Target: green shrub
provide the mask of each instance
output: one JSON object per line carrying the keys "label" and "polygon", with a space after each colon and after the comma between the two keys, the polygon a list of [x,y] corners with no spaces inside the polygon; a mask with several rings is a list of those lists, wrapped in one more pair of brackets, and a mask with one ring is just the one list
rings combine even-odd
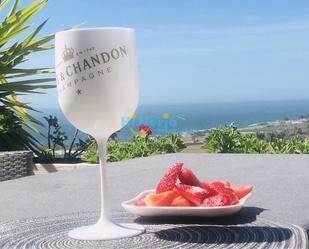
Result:
{"label": "green shrub", "polygon": [[97,148],[96,143],[91,143],[93,144],[90,144],[86,150],[85,150],[81,156],[82,160],[87,161],[91,163],[95,163],[98,162]]}
{"label": "green shrub", "polygon": [[306,153],[309,153],[305,151],[307,150],[306,145],[307,147],[308,142],[304,141],[304,144],[303,141],[297,136],[295,136],[288,140],[280,139],[276,139],[273,141],[271,143],[272,148],[274,153],[296,154]]}
{"label": "green shrub", "polygon": [[259,140],[255,134],[243,134],[240,141],[241,145],[241,149],[240,152],[245,153],[267,153],[269,150],[269,144],[267,141],[260,139]]}
{"label": "green shrub", "polygon": [[[131,159],[139,157],[146,157],[152,155],[160,154],[173,153],[181,151],[185,146],[183,140],[179,134],[171,134],[164,136],[150,137],[149,134],[139,132],[134,132],[133,138],[129,141],[118,141],[114,139],[108,141],[107,146],[107,161],[111,162],[124,160]],[[82,159],[86,161],[94,163],[98,162],[97,149],[95,142],[93,142],[82,155]]]}
{"label": "green shrub", "polygon": [[302,144],[302,153],[309,154],[309,139],[305,139],[303,143]]}
{"label": "green shrub", "polygon": [[292,154],[309,153],[309,139],[302,140],[299,136],[294,136],[289,139],[277,138],[273,138],[271,142],[258,138],[256,134],[252,133],[248,133],[242,134],[238,131],[236,126],[233,124],[225,126],[211,129],[203,147],[206,152],[223,153],[279,153]]}
{"label": "green shrub", "polygon": [[237,153],[241,152],[242,147],[241,142],[241,133],[238,131],[236,126],[232,123],[232,124],[221,127],[211,129],[206,139],[206,143],[204,144],[202,148],[204,148],[207,152],[224,153]]}
{"label": "green shrub", "polygon": [[273,153],[286,153],[287,140],[280,138],[276,138],[269,144],[271,144],[271,148]]}

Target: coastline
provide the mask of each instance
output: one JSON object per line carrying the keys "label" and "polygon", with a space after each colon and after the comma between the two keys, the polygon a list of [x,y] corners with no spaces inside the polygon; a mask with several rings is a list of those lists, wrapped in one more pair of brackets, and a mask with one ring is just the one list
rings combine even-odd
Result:
{"label": "coastline", "polygon": [[[293,119],[289,119],[270,121],[268,122],[254,123],[242,128],[238,128],[239,131],[243,133],[254,133],[258,134],[263,137],[268,141],[272,135],[276,135],[282,137],[289,138],[293,136],[297,135],[303,138],[309,138],[309,116],[300,116],[299,118]],[[180,133],[187,147],[183,152],[201,152],[200,146],[203,144],[208,133],[211,128],[207,129],[189,132],[184,132]]]}
{"label": "coastline", "polygon": [[[131,129],[137,130],[139,124],[145,124],[151,127],[154,135],[165,135],[172,132],[183,133],[194,133],[198,136],[202,135],[205,130],[234,122],[240,129],[251,125],[258,124],[270,121],[283,120],[287,117],[294,119],[303,115],[308,115],[309,113],[307,106],[309,106],[309,99],[306,100],[293,100],[271,101],[253,101],[249,102],[213,103],[172,104],[152,105],[140,105],[137,109],[133,121],[129,123],[117,134],[119,140],[123,140],[130,139],[132,135]],[[75,129],[65,117],[59,108],[50,108],[48,109],[42,109],[42,113],[34,113],[33,115],[40,120],[45,116],[51,115],[56,116],[62,129],[70,139],[74,135]],[[47,134],[47,127],[41,127],[37,127],[43,134]],[[37,135],[39,141],[45,142],[46,141]],[[45,126],[48,124],[43,119]],[[98,110],[98,115],[101,113]]]}
{"label": "coastline", "polygon": [[[263,134],[264,138],[273,134],[280,135],[284,134],[286,137],[298,135],[304,138],[309,138],[309,116],[302,116],[295,119],[288,119],[280,120],[258,123],[251,124],[245,127],[239,128],[237,129],[242,133],[248,133]],[[205,153],[205,151],[201,148],[204,143],[208,133],[211,128],[201,130],[189,132],[181,132],[180,134],[186,146],[180,153]],[[65,163],[36,163],[34,171],[35,174],[43,174],[47,173],[60,171],[65,170],[69,170],[78,168],[92,166],[96,164],[90,164],[83,162],[80,163],[69,164]],[[56,153],[61,153],[61,151],[57,149]]]}

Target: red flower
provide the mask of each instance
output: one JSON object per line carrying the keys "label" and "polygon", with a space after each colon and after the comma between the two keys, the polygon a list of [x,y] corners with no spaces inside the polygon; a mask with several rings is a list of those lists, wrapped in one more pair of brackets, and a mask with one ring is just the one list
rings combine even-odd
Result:
{"label": "red flower", "polygon": [[140,134],[141,133],[145,135],[149,135],[153,133],[152,132],[150,126],[148,126],[143,124],[142,123],[139,127]]}

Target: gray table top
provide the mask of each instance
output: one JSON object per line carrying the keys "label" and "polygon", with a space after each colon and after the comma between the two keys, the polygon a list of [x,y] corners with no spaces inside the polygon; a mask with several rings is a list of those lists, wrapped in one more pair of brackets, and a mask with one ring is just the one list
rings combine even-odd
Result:
{"label": "gray table top", "polygon": [[[228,179],[235,184],[254,184],[254,193],[246,204],[247,206],[237,218],[255,219],[257,216],[275,221],[296,224],[308,230],[309,226],[309,197],[308,193],[309,185],[309,155],[273,155],[209,154],[179,153],[175,154],[162,155],[119,162],[110,163],[108,167],[108,183],[110,190],[110,197],[113,212],[122,210],[120,205],[121,201],[129,199],[145,189],[153,188],[170,164],[179,161],[183,161],[187,167],[191,167],[199,178],[205,180]],[[61,214],[68,214],[74,212],[99,211],[99,169],[96,165],[87,168],[27,177],[0,183],[0,220],[8,221],[25,218],[49,216]]]}

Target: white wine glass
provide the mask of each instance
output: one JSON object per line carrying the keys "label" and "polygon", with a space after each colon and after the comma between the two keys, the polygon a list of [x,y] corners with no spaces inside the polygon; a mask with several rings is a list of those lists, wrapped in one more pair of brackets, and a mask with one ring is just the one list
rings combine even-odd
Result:
{"label": "white wine glass", "polygon": [[121,28],[111,27],[104,28],[75,29],[56,33],[55,40],[55,59],[58,99],[62,112],[71,123],[80,130],[94,137],[97,141],[100,166],[101,192],[101,210],[99,220],[93,225],[77,228],[69,232],[70,237],[82,240],[98,240],[113,239],[138,235],[144,231],[143,226],[136,224],[117,224],[111,219],[107,194],[106,159],[106,143],[111,134],[121,129],[125,124],[124,117],[131,117],[137,106],[139,93],[134,30],[129,28]]}

